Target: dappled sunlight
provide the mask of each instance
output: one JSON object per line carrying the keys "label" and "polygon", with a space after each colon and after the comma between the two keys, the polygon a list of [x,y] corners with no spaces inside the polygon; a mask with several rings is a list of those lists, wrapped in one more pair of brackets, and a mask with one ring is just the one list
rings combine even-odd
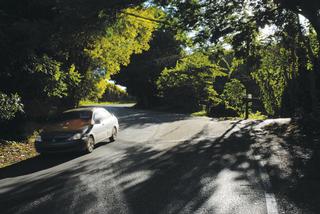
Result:
{"label": "dappled sunlight", "polygon": [[[145,179],[141,183],[141,177],[137,177],[136,184],[127,186],[128,182],[123,183],[119,182],[123,189],[124,196],[126,197],[134,213],[156,213],[195,212],[203,209],[208,211],[214,207],[214,198],[221,195],[219,191],[224,191],[224,187],[218,182],[225,180],[225,171],[231,182],[226,183],[234,183],[235,187],[240,187],[233,190],[239,193],[238,197],[239,203],[253,203],[250,194],[241,194],[241,191],[257,191],[250,189],[252,179],[247,179],[246,171],[255,171],[255,165],[251,163],[245,162],[249,144],[242,142],[224,140],[220,141],[197,141],[197,138],[203,134],[199,133],[198,135],[188,141],[178,145],[165,152],[146,147],[131,147],[121,159],[115,163],[117,166],[114,170],[114,179],[118,180],[125,176],[134,179],[133,175],[138,175],[140,171]],[[263,195],[257,200],[257,208],[261,206]],[[230,210],[219,210],[223,213],[230,213]],[[239,184],[244,182],[244,188]],[[136,182],[130,181],[130,185]],[[235,145],[237,148],[232,149]]]}
{"label": "dappled sunlight", "polygon": [[[229,127],[222,132],[212,129],[211,123],[220,123],[212,121],[193,134],[189,139],[173,143],[169,143],[150,138],[148,142],[143,144],[135,141],[116,144],[112,147],[100,147],[88,158],[80,158],[75,161],[66,160],[70,167],[60,172],[58,167],[56,173],[32,179],[20,186],[12,186],[5,191],[9,198],[15,198],[19,195],[29,196],[20,204],[26,212],[33,211],[40,212],[54,205],[55,211],[66,212],[73,210],[78,212],[103,211],[109,212],[156,213],[235,213],[255,213],[264,212],[265,208],[264,190],[258,173],[254,147],[259,135],[254,128],[260,121],[243,121],[229,122]],[[105,155],[105,149],[114,149],[121,145],[121,149],[111,156]],[[11,213],[17,210],[10,201],[6,201],[6,206]],[[37,201],[41,204],[34,205],[31,209],[26,207],[31,201]],[[42,204],[42,198],[52,197],[55,201],[47,200]],[[158,121],[159,125],[171,123],[166,120]],[[133,127],[141,121],[130,121]],[[40,188],[41,191],[29,192],[35,188]],[[118,206],[122,206],[121,210],[111,210]],[[68,204],[57,208],[57,203]],[[142,126],[140,130],[142,134],[146,128]],[[117,205],[106,208],[107,204]],[[267,156],[262,156],[261,159],[267,159]],[[210,132],[218,131],[214,135]],[[146,116],[152,117],[149,112]]]}

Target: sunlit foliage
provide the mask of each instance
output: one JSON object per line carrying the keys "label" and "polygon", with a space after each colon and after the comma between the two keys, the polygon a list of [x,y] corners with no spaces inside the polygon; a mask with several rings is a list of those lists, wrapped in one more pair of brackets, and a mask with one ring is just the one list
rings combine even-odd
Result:
{"label": "sunlit foliage", "polygon": [[140,5],[141,1],[108,1],[96,0],[95,2],[78,0],[74,1],[35,1],[5,0],[0,2],[0,28],[0,90],[7,94],[16,93],[22,97],[22,101],[26,103],[40,102],[53,102],[61,108],[75,107],[81,99],[92,97],[99,99],[105,91],[105,81],[112,74],[119,72],[121,66],[125,66],[129,64],[132,55],[141,53],[149,49],[149,42],[158,23],[139,18],[135,15],[157,19],[162,17],[162,13],[154,7]]}
{"label": "sunlit foliage", "polygon": [[244,99],[246,95],[246,89],[245,87],[239,80],[235,79],[231,79],[230,81],[226,83],[223,91],[221,95],[221,98],[224,103],[226,107],[226,108],[234,110],[240,115],[240,114],[244,113],[245,109],[244,103]]}
{"label": "sunlit foliage", "polygon": [[278,113],[280,109],[282,100],[282,96],[287,83],[286,78],[286,72],[288,75],[288,79],[293,77],[289,74],[292,72],[292,68],[289,67],[290,53],[283,48],[280,48],[275,46],[266,49],[261,52],[262,55],[261,66],[258,70],[252,73],[252,77],[256,80],[260,88],[264,105],[267,112],[271,115]]}
{"label": "sunlit foliage", "polygon": [[5,94],[0,91],[0,121],[3,120],[9,120],[15,117],[16,114],[20,112],[23,112],[23,105],[22,105],[20,97],[16,94],[9,95]]}
{"label": "sunlit foliage", "polygon": [[167,68],[163,70],[157,82],[158,87],[160,91],[160,95],[162,96],[166,103],[182,110],[192,111],[196,111],[200,109],[201,105],[216,104],[220,102],[220,99],[216,91],[213,86],[216,77],[222,76],[226,76],[226,75],[219,66],[213,63],[209,59],[209,57],[201,53],[194,53],[178,61],[174,68]]}
{"label": "sunlit foliage", "polygon": [[158,19],[161,14],[156,8],[149,8],[145,9],[141,8],[129,8],[119,15],[116,23],[112,26],[106,29],[105,33],[92,44],[92,47],[85,50],[91,58],[95,59],[98,67],[106,70],[108,76],[119,72],[121,66],[127,66],[130,62],[130,58],[132,54],[139,54],[149,49],[149,42],[152,37],[153,32],[157,29],[158,23],[142,19],[129,14],[137,14],[137,15],[152,19]]}

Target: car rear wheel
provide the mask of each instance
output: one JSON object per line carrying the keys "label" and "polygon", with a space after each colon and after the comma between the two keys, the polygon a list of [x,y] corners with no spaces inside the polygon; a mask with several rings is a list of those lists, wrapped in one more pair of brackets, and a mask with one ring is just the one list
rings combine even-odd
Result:
{"label": "car rear wheel", "polygon": [[117,136],[117,129],[115,126],[112,131],[112,134],[110,138],[109,137],[110,142],[114,142],[116,140]]}
{"label": "car rear wheel", "polygon": [[94,150],[94,146],[95,144],[94,140],[92,136],[90,136],[87,141],[86,146],[86,153],[90,153]]}

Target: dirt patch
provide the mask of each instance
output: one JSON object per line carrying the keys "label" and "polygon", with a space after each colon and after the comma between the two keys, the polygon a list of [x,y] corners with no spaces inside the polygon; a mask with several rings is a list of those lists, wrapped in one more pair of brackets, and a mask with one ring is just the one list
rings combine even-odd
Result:
{"label": "dirt patch", "polygon": [[4,168],[5,167],[16,163],[33,157],[37,156],[38,154],[35,149],[33,141],[25,141],[21,142],[9,141],[0,141],[0,168]]}

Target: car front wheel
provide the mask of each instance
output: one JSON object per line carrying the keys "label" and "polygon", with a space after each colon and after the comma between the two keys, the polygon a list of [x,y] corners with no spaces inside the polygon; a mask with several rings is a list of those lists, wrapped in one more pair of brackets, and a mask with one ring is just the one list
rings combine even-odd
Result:
{"label": "car front wheel", "polygon": [[91,153],[94,149],[94,144],[95,146],[94,140],[92,136],[90,136],[87,141],[86,144],[86,153]]}

